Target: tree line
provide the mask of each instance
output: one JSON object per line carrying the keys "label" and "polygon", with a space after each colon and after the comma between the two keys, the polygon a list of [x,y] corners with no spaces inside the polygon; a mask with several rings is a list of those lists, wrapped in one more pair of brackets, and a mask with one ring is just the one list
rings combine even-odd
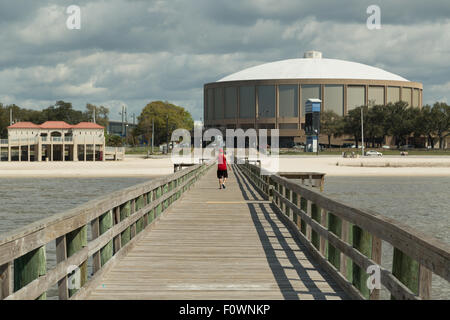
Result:
{"label": "tree line", "polygon": [[444,148],[444,142],[446,137],[450,135],[450,106],[442,102],[437,102],[432,106],[426,105],[421,108],[408,107],[406,102],[400,101],[395,103],[390,103],[386,105],[376,105],[372,107],[362,106],[351,110],[344,116],[340,116],[332,111],[324,111],[321,115],[321,134],[328,136],[328,144],[331,148],[331,137],[337,138],[345,135],[352,136],[356,147],[361,139],[361,108],[363,116],[364,141],[366,146],[379,147],[386,143],[386,137],[392,136],[397,147],[407,144],[410,137],[415,138],[425,138],[433,149],[437,141],[441,149]]}
{"label": "tree line", "polygon": [[80,122],[89,122],[93,121],[94,109],[95,111],[96,123],[105,127],[106,128],[108,124],[109,109],[103,106],[97,106],[87,103],[85,111],[81,111],[73,109],[72,103],[63,101],[57,101],[56,103],[42,110],[37,110],[22,108],[14,104],[10,105],[5,105],[0,102],[0,137],[5,138],[7,137],[7,128],[10,124],[10,110],[12,110],[12,116],[13,123],[20,122],[31,122],[37,124],[41,124],[47,121],[64,121],[69,124],[76,124]]}
{"label": "tree line", "polygon": [[182,107],[170,103],[166,101],[153,101],[146,105],[138,117],[138,124],[136,128],[127,133],[127,137],[123,138],[117,135],[111,135],[106,132],[109,120],[109,108],[102,106],[98,106],[88,103],[86,105],[86,109],[83,111],[73,109],[72,103],[63,101],[57,101],[56,103],[42,110],[37,110],[22,108],[14,104],[10,105],[5,105],[0,102],[0,138],[7,138],[7,128],[10,124],[10,110],[12,110],[13,120],[14,123],[23,121],[41,124],[47,121],[64,121],[70,124],[76,124],[84,121],[89,122],[93,121],[94,111],[95,109],[95,119],[97,123],[105,127],[106,144],[109,146],[123,146],[124,143],[130,145],[136,145],[141,142],[146,144],[151,141],[152,125],[152,120],[154,124],[154,145],[157,146],[162,143],[166,142],[167,137],[177,128],[193,129],[193,120],[190,113]]}

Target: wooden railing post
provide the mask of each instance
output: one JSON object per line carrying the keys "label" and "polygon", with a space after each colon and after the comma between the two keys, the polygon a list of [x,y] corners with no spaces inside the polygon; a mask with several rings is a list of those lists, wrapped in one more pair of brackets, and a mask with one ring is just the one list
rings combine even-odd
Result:
{"label": "wooden railing post", "polygon": [[[121,248],[121,233],[119,233],[113,240],[114,254],[116,254]],[[114,208],[114,224],[116,224],[120,223],[121,219],[121,210],[119,205],[118,207]]]}
{"label": "wooden railing post", "polygon": [[[414,293],[418,294],[419,290],[419,266],[418,262],[411,258],[400,250],[394,247],[393,258],[392,274]],[[395,299],[392,295],[391,298]]]}
{"label": "wooden railing post", "polygon": [[[333,233],[338,237],[342,237],[342,220],[332,213],[330,211],[328,214],[328,230]],[[340,251],[336,248],[330,243],[328,241],[328,261],[335,267],[339,270],[341,270],[341,260]]]}
{"label": "wooden railing post", "polygon": [[[46,274],[46,257],[45,246],[35,249],[20,257],[14,260],[14,291],[17,291],[25,286],[34,280]],[[46,294],[45,292],[37,299],[42,300],[46,300]]]}
{"label": "wooden railing post", "polygon": [[[85,225],[67,234],[66,235],[67,258],[71,256],[78,252],[87,246],[87,226]],[[79,281],[80,288],[84,286],[88,279],[87,260],[79,266],[79,274],[77,270],[73,271],[76,275],[80,277],[79,279],[72,279],[72,285],[74,285],[77,280]],[[69,286],[69,297],[75,294],[79,289],[70,285]]]}
{"label": "wooden railing post", "polygon": [[[382,248],[382,243],[381,239],[377,237],[372,235],[372,241],[371,258],[377,265],[381,266]],[[380,289],[375,288],[370,292],[370,296],[369,299],[372,300],[379,300],[380,298]]]}
{"label": "wooden railing post", "polygon": [[[100,218],[98,217],[91,222],[91,238],[94,239],[98,238],[100,235],[100,224],[99,222]],[[96,273],[100,270],[101,266],[101,261],[100,252],[98,251],[93,254],[93,271],[94,275]]]}
{"label": "wooden railing post", "polygon": [[[112,228],[113,224],[113,211],[111,210],[99,217],[99,235],[103,234],[111,228]],[[111,239],[100,251],[100,268],[104,265],[112,258],[114,250],[113,239]]]}
{"label": "wooden railing post", "polygon": [[[315,203],[311,203],[311,218],[321,224],[320,209]],[[312,230],[311,231],[311,241],[315,248],[317,248],[319,251],[320,249],[320,239],[319,235],[316,231]]]}
{"label": "wooden railing post", "polygon": [[427,300],[431,299],[432,279],[432,273],[429,269],[422,265],[419,265],[419,288],[418,293],[420,298],[426,300]]}
{"label": "wooden railing post", "polygon": [[[121,205],[120,208],[120,221],[122,221],[129,217],[131,214],[131,205],[130,201],[125,202],[127,203]],[[130,240],[131,238],[131,229],[132,228],[128,227],[121,233],[121,247],[125,246]]]}
{"label": "wooden railing post", "polygon": [[0,300],[1,300],[12,294],[12,263],[7,263],[1,266],[0,267]]}
{"label": "wooden railing post", "polygon": [[[56,253],[57,263],[61,263],[67,259],[67,249],[66,236],[64,235],[62,236],[57,238],[56,241]],[[58,290],[59,300],[67,300],[69,297],[68,288],[67,275],[58,281]]]}
{"label": "wooden railing post", "polygon": [[[320,237],[320,253],[326,258],[328,258],[327,253],[327,239],[326,241],[325,237]],[[323,227],[328,228],[327,223],[327,212],[326,210],[321,208],[320,211],[320,223]]]}
{"label": "wooden railing post", "polygon": [[[367,257],[371,257],[372,253],[372,235],[366,231],[355,225],[353,228],[353,247],[363,254]],[[365,270],[364,270],[355,263],[353,263],[353,283],[358,289],[365,298],[370,298],[370,292],[367,286],[367,280],[369,276]]]}
{"label": "wooden railing post", "polygon": [[[311,236],[312,238],[311,232],[312,234],[311,226],[309,224],[305,223],[306,227],[306,237],[311,243]],[[309,200],[307,200],[307,210],[306,212],[309,217],[313,216],[312,215],[312,202]]]}

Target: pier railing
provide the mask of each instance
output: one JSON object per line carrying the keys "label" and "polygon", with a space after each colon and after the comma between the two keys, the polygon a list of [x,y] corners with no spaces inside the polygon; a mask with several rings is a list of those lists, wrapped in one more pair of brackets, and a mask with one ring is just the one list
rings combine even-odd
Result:
{"label": "pier railing", "polygon": [[[294,181],[278,175],[261,175],[261,167],[246,162],[238,166],[267,199],[271,200],[276,210],[320,264],[353,299],[380,299],[381,286],[387,289],[393,299],[431,299],[432,274],[436,274],[448,282],[450,281],[450,246],[415,230],[395,220],[369,210],[361,210],[332,199],[311,188],[303,186]],[[393,246],[392,271],[381,266],[383,240]]]}
{"label": "pier railing", "polygon": [[[28,226],[0,237],[0,299],[45,299],[47,291],[57,284],[59,299],[74,299],[81,298],[87,293],[87,285],[98,281],[113,263],[128,252],[136,240],[142,236],[144,229],[152,227],[163,212],[197,181],[212,164],[199,164],[165,177],[115,192],[102,198],[91,201],[79,207],[34,223]],[[47,271],[46,248],[52,241],[56,241],[56,266]],[[93,276],[88,280],[88,261],[92,262]],[[89,231],[92,237],[87,237]]]}

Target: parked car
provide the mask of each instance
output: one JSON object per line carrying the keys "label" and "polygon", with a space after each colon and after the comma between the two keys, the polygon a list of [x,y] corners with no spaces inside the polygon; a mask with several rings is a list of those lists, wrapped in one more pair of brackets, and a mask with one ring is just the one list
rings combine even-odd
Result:
{"label": "parked car", "polygon": [[295,149],[305,149],[305,145],[301,144],[296,144],[292,147]]}
{"label": "parked car", "polygon": [[400,146],[399,150],[405,150],[414,149],[414,145],[404,145]]}
{"label": "parked car", "polygon": [[385,149],[390,149],[390,146],[388,145],[383,145],[382,148]]}
{"label": "parked car", "polygon": [[382,156],[382,153],[374,150],[370,150],[366,152],[365,155],[368,156]]}

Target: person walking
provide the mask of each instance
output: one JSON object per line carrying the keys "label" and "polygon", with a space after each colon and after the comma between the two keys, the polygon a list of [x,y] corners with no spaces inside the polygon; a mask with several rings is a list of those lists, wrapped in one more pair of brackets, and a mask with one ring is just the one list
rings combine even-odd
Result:
{"label": "person walking", "polygon": [[219,180],[219,189],[224,189],[226,188],[225,184],[228,177],[227,166],[226,158],[225,153],[222,148],[219,151],[218,162],[217,177]]}

